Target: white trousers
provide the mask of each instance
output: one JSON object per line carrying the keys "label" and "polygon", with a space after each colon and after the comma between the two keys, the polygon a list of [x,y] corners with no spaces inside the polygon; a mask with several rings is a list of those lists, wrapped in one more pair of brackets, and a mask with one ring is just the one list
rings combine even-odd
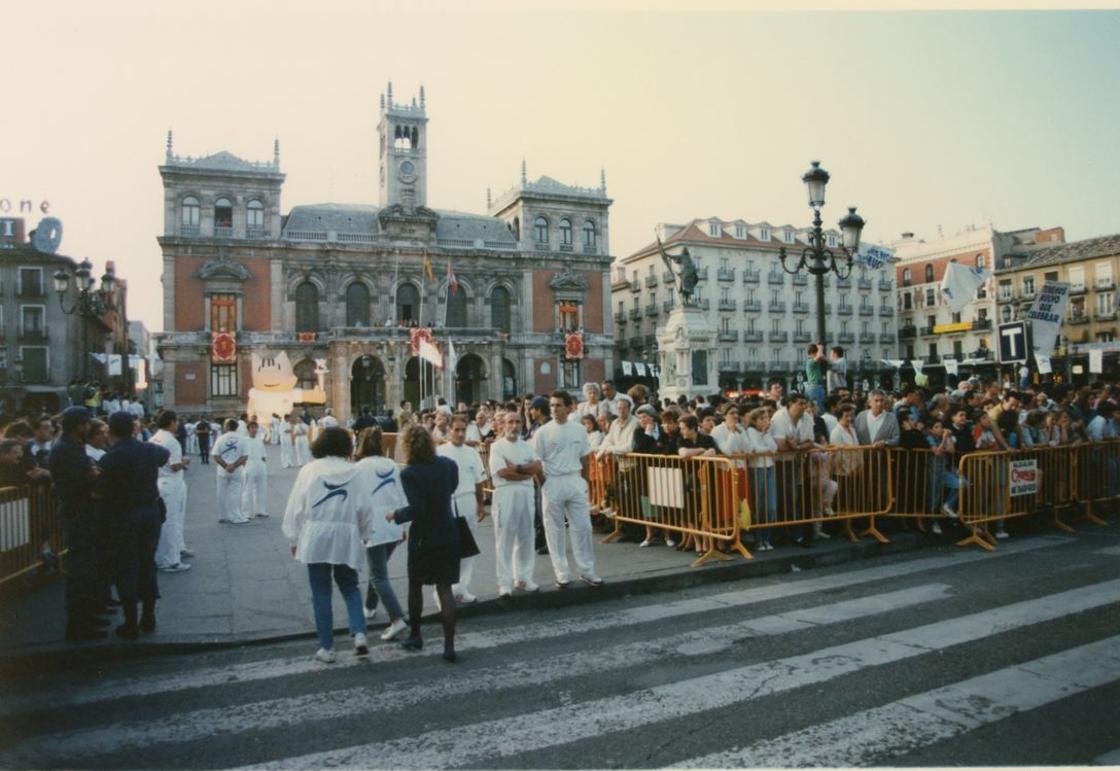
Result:
{"label": "white trousers", "polygon": [[[466,518],[469,527],[477,542],[477,502],[474,491],[454,496],[453,500],[458,516]],[[452,586],[452,594],[460,594],[464,592],[471,593],[470,586],[473,576],[474,566],[478,556],[460,559],[460,581]]]}
{"label": "white trousers", "polygon": [[199,453],[199,448],[197,435],[192,432],[187,437],[186,447],[184,450],[184,455],[195,455]]}
{"label": "white trousers", "polygon": [[160,538],[155,557],[156,566],[161,568],[173,566],[181,562],[180,552],[186,549],[183,532],[184,528],[187,486],[183,478],[159,478],[157,483],[160,496],[167,510],[167,519],[160,530]]}
{"label": "white trousers", "polygon": [[270,428],[269,435],[269,444],[276,445],[280,443],[281,430],[278,428]]}
{"label": "white trousers", "polygon": [[548,477],[542,487],[542,511],[546,540],[556,579],[559,583],[572,580],[566,551],[565,530],[565,519],[567,519],[574,561],[580,575],[589,576],[594,575],[593,537],[589,512],[588,485],[579,474]]}
{"label": "white trousers", "polygon": [[302,467],[311,461],[309,446],[309,441],[307,436],[298,436],[295,440],[295,465]]}
{"label": "white trousers", "polygon": [[281,464],[282,468],[288,468],[293,466],[293,447],[291,439],[286,433],[282,433],[280,441],[281,451]]}
{"label": "white trousers", "polygon": [[243,484],[243,475],[239,471],[231,474],[219,469],[217,473],[217,498],[219,521],[241,522],[247,519],[243,514],[241,509]]}
{"label": "white trousers", "polygon": [[267,491],[268,477],[267,466],[262,462],[248,462],[244,468],[244,487],[242,509],[247,515],[254,515],[260,513],[267,513]]}
{"label": "white trousers", "polygon": [[514,581],[532,581],[535,562],[534,505],[534,490],[533,486],[507,485],[496,487],[493,498],[493,514],[495,535],[497,580],[500,593],[511,593]]}

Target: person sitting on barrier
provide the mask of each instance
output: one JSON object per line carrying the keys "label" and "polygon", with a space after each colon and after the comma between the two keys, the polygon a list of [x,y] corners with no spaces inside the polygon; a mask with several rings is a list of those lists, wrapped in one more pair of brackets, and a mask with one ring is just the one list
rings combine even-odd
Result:
{"label": "person sitting on barrier", "polygon": [[[779,447],[769,432],[771,417],[768,409],[761,407],[753,409],[746,417],[749,460],[752,523],[760,521],[770,523],[775,522],[777,510],[777,495],[775,475],[775,455]],[[756,541],[756,548],[761,551],[772,550],[772,529],[768,527],[759,529]]]}

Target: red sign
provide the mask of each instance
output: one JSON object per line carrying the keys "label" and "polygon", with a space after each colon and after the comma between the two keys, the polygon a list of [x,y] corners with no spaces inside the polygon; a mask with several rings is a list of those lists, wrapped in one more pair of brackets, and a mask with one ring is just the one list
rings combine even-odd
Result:
{"label": "red sign", "polygon": [[237,349],[234,335],[228,332],[220,332],[212,334],[211,353],[212,361],[216,363],[228,363],[235,362]]}
{"label": "red sign", "polygon": [[566,335],[564,345],[566,358],[570,360],[582,359],[584,355],[584,346],[581,332],[573,332]]}
{"label": "red sign", "polygon": [[317,333],[313,332],[301,332],[297,334],[297,341],[303,343],[311,342],[315,342],[317,338]]}

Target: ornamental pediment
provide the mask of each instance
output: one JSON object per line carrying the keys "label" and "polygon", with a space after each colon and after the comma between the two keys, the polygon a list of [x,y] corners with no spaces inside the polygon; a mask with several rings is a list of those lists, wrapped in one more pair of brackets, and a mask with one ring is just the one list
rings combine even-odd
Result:
{"label": "ornamental pediment", "polygon": [[219,259],[208,261],[201,266],[196,273],[197,277],[203,280],[220,279],[230,279],[240,281],[248,280],[251,276],[249,270],[241,263],[220,257]]}
{"label": "ornamental pediment", "polygon": [[562,271],[556,273],[549,283],[551,289],[561,291],[567,290],[584,292],[588,290],[589,286],[586,278],[567,267]]}

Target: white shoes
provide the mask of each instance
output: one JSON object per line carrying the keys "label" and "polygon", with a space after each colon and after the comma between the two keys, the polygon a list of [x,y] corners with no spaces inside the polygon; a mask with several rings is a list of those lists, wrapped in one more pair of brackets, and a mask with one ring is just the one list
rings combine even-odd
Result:
{"label": "white shoes", "polygon": [[666,537],[665,541],[665,545],[670,548],[672,548],[676,546],[676,541],[670,538]]}
{"label": "white shoes", "polygon": [[1005,529],[1001,527],[995,531],[995,537],[1000,540],[1009,538],[1009,533]]}
{"label": "white shoes", "polygon": [[320,648],[315,655],[315,659],[326,664],[332,664],[336,662],[336,655],[333,649]]}
{"label": "white shoes", "polygon": [[367,621],[374,619],[377,614],[377,607],[371,609],[367,607],[364,611],[364,616]]}
{"label": "white shoes", "polygon": [[380,639],[384,641],[389,641],[393,639],[407,628],[406,622],[402,618],[391,622],[388,628],[381,634]]}
{"label": "white shoes", "polygon": [[939,524],[935,521],[932,525],[931,529],[933,534],[940,535],[942,534],[942,530]]}
{"label": "white shoes", "polygon": [[944,504],[941,509],[942,513],[949,517],[954,519],[958,518],[958,514],[947,504]]}
{"label": "white shoes", "polygon": [[354,635],[354,643],[355,655],[360,656],[368,655],[369,652],[367,638],[366,634],[360,633]]}
{"label": "white shoes", "polygon": [[159,568],[160,571],[165,572],[182,572],[189,571],[192,567],[192,565],[188,563],[184,563],[180,562],[169,566]]}
{"label": "white shoes", "polygon": [[589,574],[581,575],[580,580],[586,583],[590,586],[597,588],[603,586],[604,583],[602,578],[593,573]]}
{"label": "white shoes", "polygon": [[[825,540],[829,540],[830,536],[828,533],[824,532],[820,523],[816,523],[814,526],[814,537],[820,539]],[[826,508],[826,513],[828,511]]]}
{"label": "white shoes", "polygon": [[518,581],[515,586],[519,590],[532,593],[539,591],[540,587],[537,583],[530,581]]}
{"label": "white shoes", "polygon": [[639,548],[648,547],[652,545],[652,539],[646,538],[639,544]]}

